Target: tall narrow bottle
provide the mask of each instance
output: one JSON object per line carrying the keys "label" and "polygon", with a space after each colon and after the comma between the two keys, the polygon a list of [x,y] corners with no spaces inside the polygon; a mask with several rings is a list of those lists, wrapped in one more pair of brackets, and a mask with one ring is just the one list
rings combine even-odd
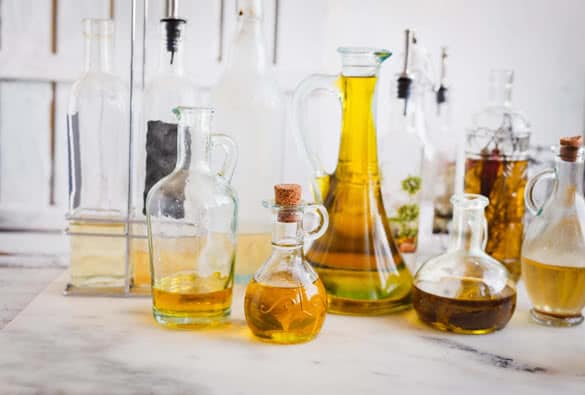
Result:
{"label": "tall narrow bottle", "polygon": [[262,0],[238,0],[238,22],[237,31],[228,53],[226,68],[211,93],[211,102],[216,111],[216,118],[218,130],[226,131],[237,142],[239,149],[239,161],[233,180],[234,188],[238,190],[240,207],[237,255],[238,259],[238,272],[249,277],[270,256],[271,225],[270,216],[261,208],[262,193],[280,181],[282,164],[282,154],[281,150],[284,125],[284,106],[282,97],[269,63],[262,27]]}
{"label": "tall narrow bottle", "polygon": [[154,184],[173,170],[177,159],[177,122],[172,110],[180,106],[193,106],[200,105],[202,101],[199,89],[185,73],[184,58],[184,39],[187,20],[178,16],[177,0],[167,0],[166,16],[160,20],[160,52],[157,72],[146,86],[144,94],[142,121],[137,131],[135,141],[134,169],[133,218],[131,252],[133,292],[148,292],[150,285],[150,272],[146,239],[145,208],[146,196]]}
{"label": "tall narrow bottle", "polygon": [[68,292],[105,293],[124,292],[126,285],[126,231],[128,188],[128,166],[129,128],[128,91],[123,81],[112,73],[112,49],[114,26],[111,20],[84,19],[83,24],[85,43],[85,54],[84,71],[80,79],[74,83],[69,102],[68,117],[69,209],[67,215],[69,223],[67,232],[70,236],[70,281],[67,287]]}

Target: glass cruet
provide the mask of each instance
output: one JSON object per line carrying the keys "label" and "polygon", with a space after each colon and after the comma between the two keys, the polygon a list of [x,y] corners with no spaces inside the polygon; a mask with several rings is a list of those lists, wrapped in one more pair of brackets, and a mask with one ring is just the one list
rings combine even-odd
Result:
{"label": "glass cruet", "polygon": [[[533,319],[540,324],[555,326],[573,326],[583,322],[582,310],[585,306],[585,200],[582,192],[583,186],[584,161],[583,140],[581,136],[561,138],[555,161],[555,168],[542,171],[533,177],[528,183],[525,196],[527,209],[535,216],[528,225],[522,249],[522,270],[528,294],[533,306],[531,313]],[[543,205],[536,204],[535,187],[539,181],[546,179],[555,180],[552,193]]]}
{"label": "glass cruet", "polygon": [[[392,55],[388,50],[356,47],[338,48],[342,63],[341,75],[313,75],[299,84],[293,98],[293,120],[313,170],[315,199],[325,206],[329,215],[330,225],[323,236],[312,243],[307,252],[307,259],[318,273],[328,291],[328,307],[330,312],[346,314],[367,315],[385,314],[410,307],[411,275],[394,242],[382,198],[377,150],[377,135],[374,117],[375,96],[379,66]],[[322,90],[332,93],[338,98],[342,108],[342,128],[339,146],[339,159],[335,170],[331,173],[326,172],[320,153],[320,143],[316,141],[317,133],[313,133],[305,127],[306,115],[303,110],[312,92]]]}
{"label": "glass cruet", "polygon": [[[328,213],[322,205],[301,202],[301,187],[296,184],[281,184],[274,187],[275,197],[274,201],[264,201],[264,206],[272,210],[273,214],[272,252],[269,258],[254,275],[246,290],[245,303],[245,311],[247,323],[253,334],[262,340],[278,343],[298,343],[310,340],[318,334],[323,324],[327,308],[327,297],[325,289],[317,274],[304,258],[303,246],[306,241],[317,239],[324,233],[328,225]],[[308,222],[318,222],[310,227]],[[318,221],[308,221],[311,217]]]}
{"label": "glass cruet", "polygon": [[[179,107],[178,146],[178,159],[174,171],[153,186],[147,197],[147,222],[154,318],[161,324],[173,327],[187,327],[212,324],[222,322],[230,313],[235,258],[237,215],[237,196],[229,182],[234,169],[237,155],[235,143],[227,136],[211,134],[212,109],[205,108]],[[224,151],[222,168],[218,172],[212,171],[210,164],[212,151],[215,147]]]}
{"label": "glass cruet", "polygon": [[417,272],[414,279],[413,305],[421,321],[441,330],[470,334],[484,334],[503,328],[511,318],[516,306],[516,286],[505,266],[484,252],[488,227],[483,211],[490,201],[483,196],[474,194],[454,195],[451,200],[454,209],[453,224],[448,250],[443,254],[426,261]]}

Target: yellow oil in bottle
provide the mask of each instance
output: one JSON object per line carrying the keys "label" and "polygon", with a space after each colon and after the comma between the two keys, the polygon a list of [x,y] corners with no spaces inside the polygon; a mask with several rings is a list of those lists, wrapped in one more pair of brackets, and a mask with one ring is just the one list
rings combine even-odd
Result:
{"label": "yellow oil in bottle", "polygon": [[153,305],[153,312],[156,320],[166,326],[178,328],[196,327],[220,323],[229,315],[232,297],[232,276],[224,276],[216,272],[206,278],[192,272],[182,272],[156,280],[152,289]]}
{"label": "yellow oil in bottle", "polygon": [[450,277],[452,278],[445,278],[439,283],[427,283],[423,282],[416,284],[413,290],[413,303],[420,320],[438,329],[465,334],[483,334],[492,332],[504,327],[512,317],[516,304],[516,292],[513,285],[508,285],[502,290],[495,294],[491,293],[480,279]]}
{"label": "yellow oil in bottle", "polygon": [[481,159],[468,159],[466,163],[465,180],[465,193],[481,194],[489,198],[490,203],[486,210],[485,214],[488,224],[488,239],[486,247],[486,252],[505,265],[513,278],[517,281],[521,274],[521,265],[520,260],[524,228],[523,225],[525,208],[524,199],[524,192],[527,180],[526,175],[528,167],[528,160]]}
{"label": "yellow oil in bottle", "polygon": [[245,312],[248,325],[254,335],[262,339],[278,343],[288,344],[304,342],[312,339],[318,334],[323,324],[327,309],[327,304],[325,296],[325,290],[321,281],[318,279],[312,283],[305,285],[300,285],[292,283],[287,283],[272,285],[265,285],[252,280],[248,286],[245,299]]}
{"label": "yellow oil in bottle", "polygon": [[321,177],[316,181],[329,215],[329,226],[324,235],[313,243],[307,253],[307,259],[318,273],[328,293],[329,311],[342,314],[377,315],[409,308],[412,277],[395,245],[382,200],[377,154],[376,132],[372,110],[372,103],[377,80],[376,76],[362,77],[343,76],[338,80],[343,99],[342,130],[338,164],[334,173],[330,176]]}
{"label": "yellow oil in bottle", "polygon": [[561,266],[544,263],[524,257],[522,259],[522,271],[527,291],[533,304],[534,310],[538,313],[555,318],[564,319],[570,318],[581,319],[582,315],[582,311],[585,306],[585,266],[577,267]]}

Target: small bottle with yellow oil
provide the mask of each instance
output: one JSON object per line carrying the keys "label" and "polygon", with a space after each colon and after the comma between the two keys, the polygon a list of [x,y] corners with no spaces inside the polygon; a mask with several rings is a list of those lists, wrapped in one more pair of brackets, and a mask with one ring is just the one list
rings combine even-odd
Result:
{"label": "small bottle with yellow oil", "polygon": [[[269,342],[288,344],[304,342],[313,339],[321,330],[327,309],[327,297],[325,289],[317,274],[305,259],[303,249],[304,241],[320,237],[326,230],[328,223],[328,214],[323,206],[316,204],[306,204],[301,201],[301,186],[294,184],[281,184],[275,186],[275,201],[265,201],[264,206],[273,210],[274,216],[274,224],[272,238],[272,254],[255,274],[246,291],[245,300],[245,314],[248,325],[253,334],[260,339]],[[307,222],[318,222],[312,226],[304,227]],[[311,216],[317,221],[309,221]]]}

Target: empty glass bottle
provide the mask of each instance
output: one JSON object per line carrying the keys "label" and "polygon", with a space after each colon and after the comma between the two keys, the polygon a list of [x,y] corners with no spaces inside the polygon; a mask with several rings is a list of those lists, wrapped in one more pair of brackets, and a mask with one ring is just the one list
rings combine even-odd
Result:
{"label": "empty glass bottle", "polygon": [[430,259],[422,265],[415,275],[413,294],[413,306],[422,321],[440,330],[471,334],[484,334],[503,328],[511,318],[516,306],[516,286],[507,269],[499,262],[484,252],[487,233],[487,224],[484,214],[484,209],[489,203],[488,199],[480,195],[465,194],[453,196],[451,200],[454,209],[453,222],[453,229],[450,235],[450,244],[446,253]]}
{"label": "empty glass bottle", "polygon": [[[325,318],[327,307],[327,295],[321,280],[305,259],[303,251],[303,242],[321,237],[328,225],[328,215],[324,207],[317,204],[306,204],[301,201],[301,187],[295,184],[275,185],[275,201],[264,201],[264,207],[272,209],[273,213],[272,253],[268,259],[255,274],[246,291],[245,302],[245,311],[247,323],[253,334],[263,340],[279,343],[297,343],[311,340],[319,333]],[[305,219],[309,214],[319,219],[319,223],[310,230],[304,228]]]}
{"label": "empty glass bottle", "polygon": [[[235,192],[229,183],[236,161],[235,143],[227,136],[211,134],[212,109],[181,107],[177,110],[179,114],[177,164],[173,172],[153,186],[147,197],[147,224],[152,282],[153,314],[158,323],[173,327],[185,327],[214,324],[222,321],[229,315],[231,304],[236,240],[235,236],[237,220],[237,200]],[[210,168],[211,150],[216,147],[225,150],[225,161],[221,170],[216,174]]]}
{"label": "empty glass bottle", "polygon": [[[522,272],[528,294],[533,306],[531,313],[534,320],[539,323],[552,326],[572,326],[583,322],[582,310],[585,306],[585,200],[583,194],[583,181],[584,165],[582,136],[561,138],[554,169],[547,169],[534,176],[528,183],[526,191],[526,205],[535,217],[528,226],[522,249]],[[535,202],[534,193],[536,184],[542,179],[554,179],[553,192],[542,207]]]}
{"label": "empty glass bottle", "polygon": [[[337,49],[343,62],[341,75],[314,75],[302,82],[296,90],[293,100],[293,117],[301,134],[304,147],[314,171],[316,200],[322,201],[329,214],[330,226],[321,238],[312,243],[307,253],[307,259],[319,274],[327,290],[329,311],[348,314],[383,314],[409,307],[412,277],[394,242],[382,198],[377,152],[377,136],[374,118],[376,100],[375,96],[379,66],[392,54],[382,49],[350,47]],[[324,90],[332,93],[339,99],[342,106],[342,128],[337,167],[331,175],[327,172],[319,155],[319,143],[315,135],[304,127],[305,118],[302,110],[311,93],[316,90]]]}
{"label": "empty glass bottle", "polygon": [[67,117],[68,131],[69,199],[69,209],[67,214],[70,245],[70,280],[66,292],[99,293],[122,293],[127,289],[126,272],[127,243],[126,236],[128,191],[129,111],[128,107],[129,99],[127,87],[112,71],[112,49],[114,26],[112,20],[84,19],[83,24],[85,43],[85,54],[84,71],[80,79],[75,82],[71,92]]}

